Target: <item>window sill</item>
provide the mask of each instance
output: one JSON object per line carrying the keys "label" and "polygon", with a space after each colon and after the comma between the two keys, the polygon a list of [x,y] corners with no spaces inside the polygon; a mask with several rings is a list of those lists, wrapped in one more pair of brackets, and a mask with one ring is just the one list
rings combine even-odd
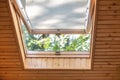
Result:
{"label": "window sill", "polygon": [[32,51],[28,51],[26,57],[24,67],[26,69],[30,70],[34,69],[32,70],[38,69],[36,70],[40,69],[45,70],[43,69],[48,70],[60,70],[58,69],[63,70],[90,70],[91,68],[91,62],[90,53],[88,52],[61,52],[61,54],[59,55],[55,55],[55,52],[48,52],[50,53],[46,52],[40,52]]}
{"label": "window sill", "polygon": [[63,70],[90,70],[91,68],[91,58],[26,58],[24,68],[29,70],[33,70],[31,69],[35,70],[36,68],[36,70],[40,69],[45,70],[43,69],[48,70],[60,70],[58,69]]}

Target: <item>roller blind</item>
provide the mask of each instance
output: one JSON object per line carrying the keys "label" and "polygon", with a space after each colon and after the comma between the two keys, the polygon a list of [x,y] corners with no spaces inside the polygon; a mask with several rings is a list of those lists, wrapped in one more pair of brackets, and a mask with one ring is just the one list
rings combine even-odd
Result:
{"label": "roller blind", "polygon": [[28,27],[27,29],[32,33],[86,33],[86,28],[91,26],[88,26],[88,21],[90,9],[90,0],[25,0],[13,0],[13,3],[18,12],[22,17],[22,19],[26,19],[24,21],[27,27]]}

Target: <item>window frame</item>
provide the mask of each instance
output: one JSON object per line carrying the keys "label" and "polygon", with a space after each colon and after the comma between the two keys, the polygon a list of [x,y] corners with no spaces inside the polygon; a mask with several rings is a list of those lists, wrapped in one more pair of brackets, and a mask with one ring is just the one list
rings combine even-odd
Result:
{"label": "window frame", "polygon": [[[61,53],[57,52],[48,52],[50,51],[45,52],[31,51],[27,51],[27,50],[23,41],[23,36],[21,31],[22,40],[25,52],[25,56],[29,58],[34,57],[77,57],[86,58],[90,58],[91,55],[92,45],[90,45],[90,51],[88,52],[59,52]],[[25,16],[22,15],[19,9],[20,8],[17,8],[15,4],[16,4],[15,0],[12,0],[13,5],[18,14],[19,25],[21,26],[20,18],[21,18],[26,26],[30,26],[31,25],[29,21],[27,18],[26,19],[24,18]],[[95,10],[91,10],[90,8],[90,11],[88,21],[88,25],[90,26],[94,26],[94,22],[92,22],[92,18],[95,14],[94,15]],[[36,32],[35,32],[31,30],[27,27],[27,28],[30,33],[34,33],[37,34],[38,33],[36,29]],[[93,9],[95,7],[93,2],[92,4],[92,0],[91,1],[91,3],[89,4],[93,5],[89,7]],[[92,35],[93,37],[93,33],[91,33],[91,39],[90,41],[92,44],[93,40],[92,42],[93,38]],[[75,33],[74,32],[73,30],[72,33],[73,34],[77,34],[76,33],[78,31],[75,31]],[[63,33],[65,32],[66,34],[66,31],[67,30],[60,31]],[[86,33],[90,32],[89,31],[87,28],[86,32],[87,31]],[[43,29],[43,34],[45,32]],[[55,32],[53,29],[53,34]],[[67,33],[71,33],[69,32],[67,32]],[[29,22],[29,24],[27,23]],[[46,32],[45,34],[47,34]],[[48,31],[49,33],[49,30]]]}

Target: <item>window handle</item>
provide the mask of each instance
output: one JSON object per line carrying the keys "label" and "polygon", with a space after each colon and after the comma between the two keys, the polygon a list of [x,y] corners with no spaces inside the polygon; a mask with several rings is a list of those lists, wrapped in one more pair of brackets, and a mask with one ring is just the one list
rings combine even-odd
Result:
{"label": "window handle", "polygon": [[61,51],[57,51],[56,50],[55,55],[61,55],[60,52]]}

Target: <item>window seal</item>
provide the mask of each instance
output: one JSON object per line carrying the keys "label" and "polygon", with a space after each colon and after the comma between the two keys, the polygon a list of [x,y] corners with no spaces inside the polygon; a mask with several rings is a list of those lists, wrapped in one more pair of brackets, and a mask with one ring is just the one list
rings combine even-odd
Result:
{"label": "window seal", "polygon": [[46,51],[48,52],[42,51],[27,51],[26,53],[26,57],[30,58],[31,57],[74,57],[78,58],[76,57],[85,58],[89,58],[90,56],[90,52],[74,52],[76,51],[72,52],[73,51],[67,52],[52,52]]}

